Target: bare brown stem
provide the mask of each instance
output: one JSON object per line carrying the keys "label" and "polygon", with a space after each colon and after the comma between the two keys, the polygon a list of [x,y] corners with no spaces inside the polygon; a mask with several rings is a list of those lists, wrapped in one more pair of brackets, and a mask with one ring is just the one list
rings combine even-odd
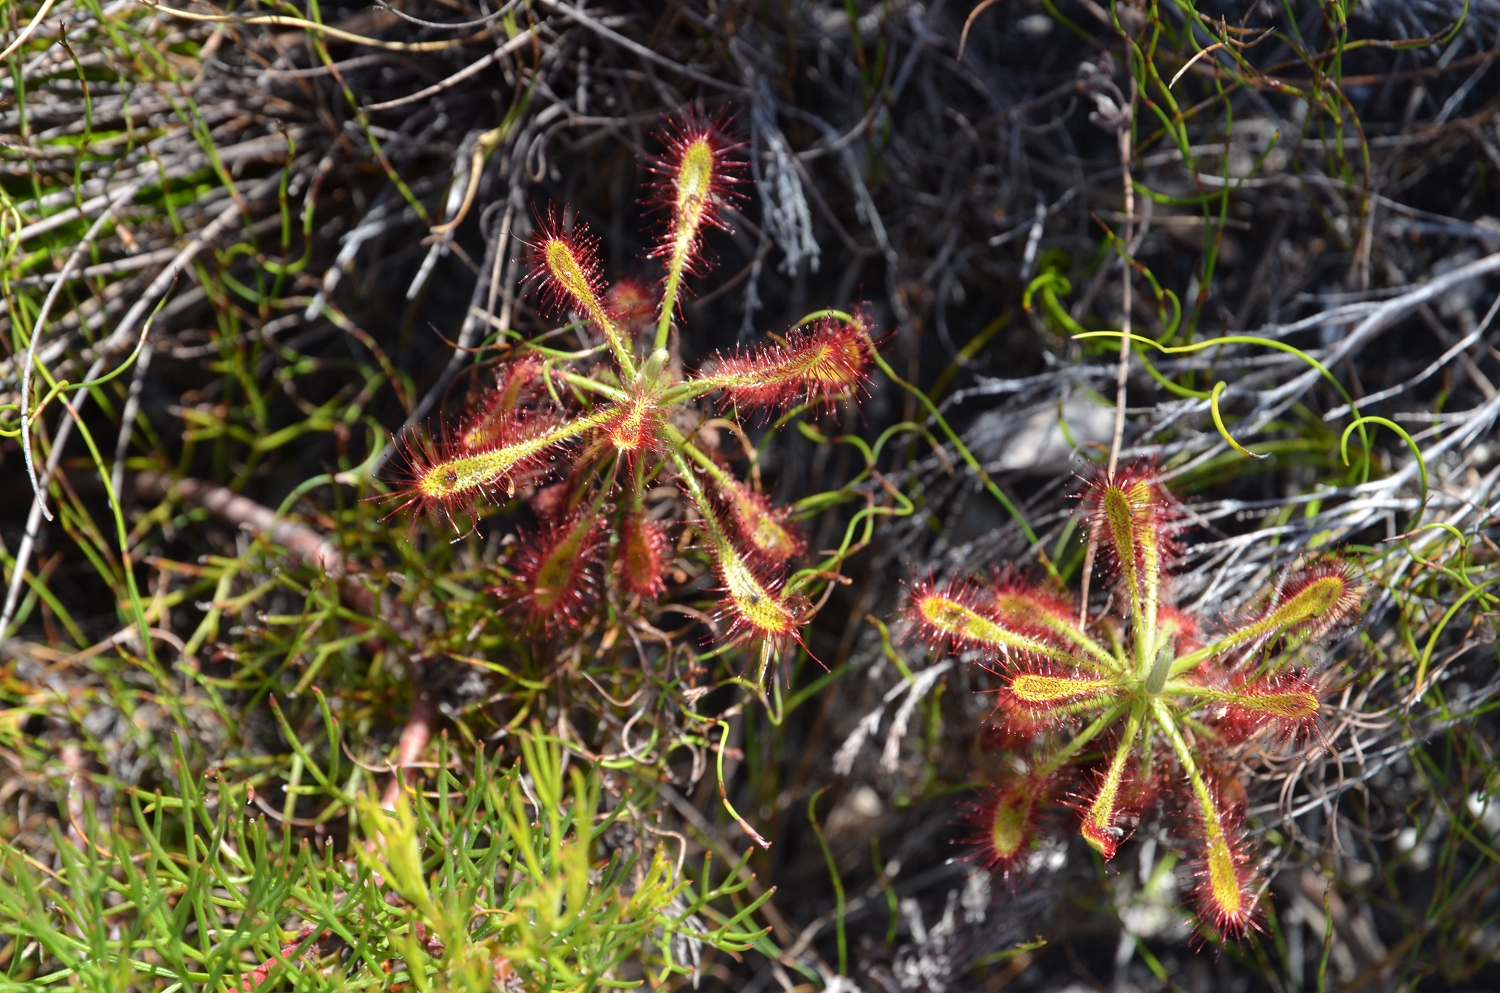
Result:
{"label": "bare brown stem", "polygon": [[432,726],[436,718],[436,710],[431,695],[425,690],[419,688],[400,737],[395,762],[395,771],[382,793],[382,808],[394,809],[404,784],[404,771],[415,766],[420,760],[431,737]]}
{"label": "bare brown stem", "polygon": [[144,499],[160,499],[174,493],[185,502],[205,509],[224,522],[240,527],[283,547],[299,562],[316,567],[332,578],[341,579],[346,575],[344,558],[337,548],[317,531],[303,524],[277,517],[275,511],[225,487],[188,477],[174,481],[165,474],[145,470],[135,476],[136,493]]}
{"label": "bare brown stem", "polygon": [[[247,530],[287,549],[292,558],[338,580],[341,598],[358,613],[374,616],[377,605],[369,589],[347,575],[346,561],[340,551],[319,532],[307,525],[277,517],[272,509],[221,486],[192,478],[173,481],[168,475],[144,471],[135,476],[136,493],[144,498],[160,499],[173,492],[184,501],[203,508],[225,522]],[[403,771],[417,765],[430,740],[437,711],[429,692],[418,689],[400,737],[394,764],[395,771],[382,794],[382,806],[393,808],[402,788]],[[399,630],[405,626],[397,616],[387,616],[386,620]]]}

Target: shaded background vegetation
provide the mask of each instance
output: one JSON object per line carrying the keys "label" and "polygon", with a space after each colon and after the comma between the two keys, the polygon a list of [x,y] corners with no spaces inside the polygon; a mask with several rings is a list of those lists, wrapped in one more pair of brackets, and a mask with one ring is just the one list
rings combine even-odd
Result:
{"label": "shaded background vegetation", "polygon": [[[701,983],[755,991],[852,980],[861,989],[1490,989],[1497,982],[1494,601],[1480,586],[1495,577],[1497,203],[1500,4],[1443,0],[1186,4],[1003,1],[977,14],[957,58],[969,6],[939,2],[561,4],[244,7],[250,23],[187,19],[135,3],[61,3],[7,59],[3,132],[5,335],[0,401],[16,405],[28,346],[51,376],[78,382],[129,362],[121,376],[72,398],[102,456],[102,473],[55,400],[31,432],[57,520],[38,520],[18,438],[4,438],[0,514],[6,569],[3,816],[10,849],[55,872],[102,831],[131,851],[151,835],[129,797],[184,793],[210,769],[281,836],[339,853],[359,848],[350,797],[399,763],[438,793],[478,781],[476,752],[509,769],[531,719],[582,756],[606,755],[605,802],[635,804],[606,848],[685,855],[689,877],[714,876],[749,846],[718,790],[772,843],[749,858],[766,938],[745,953],[704,953]],[[470,352],[497,326],[546,331],[517,278],[534,205],[565,204],[601,236],[607,274],[654,279],[640,195],[661,114],[691,101],[732,110],[754,177],[680,323],[684,365],[785,330],[808,311],[863,303],[889,339],[883,355],[911,390],[878,376],[861,402],[779,432],[758,462],[767,492],[801,506],[811,549],[836,546],[854,509],[905,493],[917,511],[881,524],[805,634],[807,652],[788,662],[783,721],[726,679],[744,660],[706,655],[693,614],[669,608],[647,618],[671,643],[602,622],[563,646],[521,630],[484,592],[530,514],[524,493],[458,540],[384,519],[376,495],[392,433],[456,412],[490,367]],[[1070,519],[1075,474],[1104,461],[1114,429],[1117,341],[1071,337],[1124,319],[1117,237],[1128,239],[1135,331],[1180,344],[1245,333],[1292,344],[1325,362],[1339,388],[1289,354],[1246,343],[1131,359],[1122,458],[1155,460],[1185,507],[1180,595],[1210,617],[1231,618],[1270,569],[1335,545],[1361,556],[1370,608],[1324,663],[1330,693],[1322,739],[1294,752],[1247,751],[1250,823],[1272,858],[1265,930],[1241,944],[1205,945],[1177,907],[1183,871],[1161,866],[1174,825],[1149,817],[1107,869],[1074,839],[1040,850],[1031,876],[1009,889],[962,860],[962,805],[1005,768],[1007,741],[985,726],[991,677],[901,640],[901,580],[998,564],[1051,565],[1076,590],[1086,549]],[[344,793],[308,786],[292,741],[324,734],[317,687],[343,731]],[[918,392],[935,402],[977,461],[919,434],[898,434],[874,462],[837,439],[915,421],[946,442]],[[17,916],[4,968],[17,987],[67,981],[52,951],[31,951]],[[314,989],[348,951],[294,947],[270,982]],[[258,910],[245,972],[311,918],[289,897],[284,917]],[[150,628],[150,646],[136,635],[107,486],[111,471]],[[710,579],[685,568],[663,603],[708,608]],[[1340,454],[1350,398],[1409,432],[1371,425]],[[1221,380],[1227,428],[1259,461],[1227,446],[1201,394]],[[12,39],[38,11],[31,3],[5,7]],[[1119,127],[1126,126],[1133,197],[1124,196]]]}

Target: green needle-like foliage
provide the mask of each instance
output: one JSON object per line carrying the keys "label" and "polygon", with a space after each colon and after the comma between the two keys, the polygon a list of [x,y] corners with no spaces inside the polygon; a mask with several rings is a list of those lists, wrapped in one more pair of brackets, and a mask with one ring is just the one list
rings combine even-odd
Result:
{"label": "green needle-like foliage", "polygon": [[[346,842],[316,845],[263,815],[251,788],[221,775],[191,776],[179,751],[180,795],[132,793],[114,824],[103,825],[89,808],[67,838],[56,834],[57,868],[45,867],[9,843],[0,843],[0,931],[10,939],[0,990],[257,990],[494,990],[579,991],[662,982],[675,974],[693,974],[703,944],[742,952],[762,934],[746,922],[760,900],[723,910],[750,877],[734,866],[725,885],[710,886],[708,860],[695,888],[660,847],[645,855],[637,843],[607,845],[603,837],[631,838],[623,816],[633,807],[630,795],[603,799],[600,777],[575,765],[565,771],[559,744],[534,730],[522,737],[523,762],[506,770],[478,755],[472,767],[456,773],[445,750],[430,794],[407,790],[390,810],[379,807],[363,769],[340,760],[339,726],[325,706],[325,742],[290,741],[295,758],[284,786],[286,821],[335,830],[347,823]],[[313,806],[312,817],[290,816]]]}

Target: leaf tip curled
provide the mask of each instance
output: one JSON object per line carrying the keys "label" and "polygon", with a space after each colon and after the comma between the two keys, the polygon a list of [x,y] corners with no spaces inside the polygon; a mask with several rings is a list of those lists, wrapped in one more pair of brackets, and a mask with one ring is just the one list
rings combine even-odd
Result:
{"label": "leaf tip curled", "polygon": [[1106,862],[1112,859],[1123,836],[1123,830],[1111,824],[1097,824],[1090,820],[1086,820],[1081,824],[1080,832],[1086,841]]}
{"label": "leaf tip curled", "polygon": [[1099,773],[1098,786],[1094,798],[1086,805],[1078,805],[1082,815],[1079,830],[1083,838],[1107,862],[1112,859],[1127,836],[1127,832],[1120,822],[1142,799],[1142,793],[1133,777],[1111,774],[1114,770]]}

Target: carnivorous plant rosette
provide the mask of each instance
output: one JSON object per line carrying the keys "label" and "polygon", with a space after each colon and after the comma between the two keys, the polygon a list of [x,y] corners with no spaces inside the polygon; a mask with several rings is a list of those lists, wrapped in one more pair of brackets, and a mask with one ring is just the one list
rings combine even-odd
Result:
{"label": "carnivorous plant rosette", "polygon": [[1258,893],[1239,819],[1244,787],[1221,756],[1227,747],[1259,733],[1296,737],[1314,727],[1319,709],[1319,690],[1299,651],[1347,618],[1358,606],[1361,592],[1345,562],[1330,556],[1284,574],[1258,597],[1255,609],[1214,638],[1201,637],[1196,619],[1170,604],[1168,573],[1175,554],[1171,504],[1145,468],[1135,468],[1091,481],[1084,495],[1086,521],[1115,573],[1114,611],[1087,623],[1076,605],[1047,585],[1028,583],[1013,573],[997,573],[987,582],[919,583],[910,596],[909,616],[935,645],[981,650],[985,666],[1002,678],[996,713],[1010,731],[1036,736],[1040,744],[1029,757],[1025,772],[995,786],[975,813],[982,860],[1004,872],[1022,863],[1037,840],[1049,798],[1062,789],[1061,774],[1070,764],[1091,764],[1090,744],[1105,754],[1091,795],[1080,802],[1081,834],[1108,861],[1126,834],[1121,824],[1139,813],[1145,797],[1173,787],[1189,794],[1196,835],[1199,916],[1225,934],[1238,934],[1254,923]]}
{"label": "carnivorous plant rosette", "polygon": [[795,578],[787,582],[788,562],[804,549],[786,514],[736,475],[700,432],[711,396],[731,419],[833,402],[857,394],[867,380],[874,347],[869,324],[857,315],[825,316],[775,342],[719,357],[686,379],[674,374],[669,348],[685,275],[704,274],[703,235],[705,226],[726,227],[722,209],[737,199],[742,169],[726,120],[687,109],[664,132],[665,155],[646,164],[656,174],[651,203],[665,218],[652,256],[665,264],[659,300],[634,280],[610,290],[604,281],[595,239],[580,220],[570,225],[553,209],[538,213],[527,277],[552,315],[568,315],[597,337],[576,351],[562,351],[537,340],[519,341],[486,393],[437,442],[405,439],[406,471],[397,508],[448,519],[477,512],[479,501],[513,497],[520,486],[563,478],[531,501],[543,526],[522,540],[509,581],[494,589],[548,633],[583,626],[608,585],[624,599],[652,600],[663,592],[674,552],[666,523],[647,513],[646,494],[664,478],[674,478],[688,502],[723,591],[722,611],[732,638],[744,635],[762,645],[759,677],[804,624],[810,610]]}

